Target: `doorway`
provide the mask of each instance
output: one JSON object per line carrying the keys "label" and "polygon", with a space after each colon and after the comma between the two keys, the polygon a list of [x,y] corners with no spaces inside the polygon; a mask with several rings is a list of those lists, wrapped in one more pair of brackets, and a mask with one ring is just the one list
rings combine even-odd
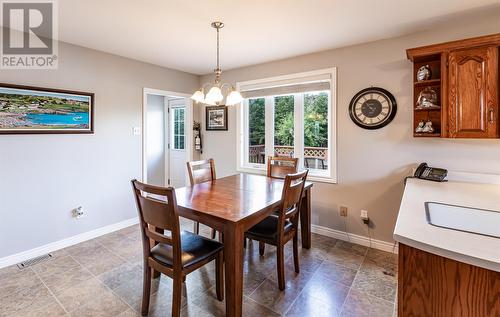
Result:
{"label": "doorway", "polygon": [[165,187],[171,186],[176,188],[185,186],[188,179],[186,167],[186,162],[192,160],[192,103],[187,95],[160,90],[144,88],[143,113],[143,182],[150,184]]}

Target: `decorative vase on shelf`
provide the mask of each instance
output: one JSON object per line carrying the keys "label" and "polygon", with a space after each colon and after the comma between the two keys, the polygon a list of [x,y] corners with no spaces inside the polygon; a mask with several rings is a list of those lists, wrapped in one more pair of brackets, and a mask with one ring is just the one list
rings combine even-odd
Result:
{"label": "decorative vase on shelf", "polygon": [[436,91],[430,87],[425,87],[420,93],[417,100],[417,108],[419,109],[432,108],[439,107],[438,103],[438,99]]}
{"label": "decorative vase on shelf", "polygon": [[420,67],[417,72],[417,80],[419,81],[430,80],[432,76],[432,72],[430,67],[429,65],[425,65],[421,67]]}

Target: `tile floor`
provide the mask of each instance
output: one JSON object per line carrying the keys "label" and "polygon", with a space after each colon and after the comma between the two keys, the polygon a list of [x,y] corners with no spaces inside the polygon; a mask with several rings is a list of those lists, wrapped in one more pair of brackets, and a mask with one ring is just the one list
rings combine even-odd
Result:
{"label": "tile floor", "polygon": [[[286,248],[286,291],[280,292],[276,283],[275,254],[274,247],[266,246],[265,256],[259,257],[257,243],[250,243],[245,253],[244,298],[243,316],[265,316],[393,316],[395,308],[397,257],[392,254],[314,234],[312,250],[301,250],[301,274],[295,275],[290,242]],[[22,270],[14,266],[0,270],[0,316],[51,316],[113,316],[126,317],[139,316],[142,288],[142,252],[138,226],[134,226],[55,252],[52,259]],[[182,316],[224,316],[225,304],[216,300],[214,282],[214,265],[210,264],[188,276],[184,290]],[[154,282],[149,316],[171,316],[171,279],[163,276]],[[191,230],[192,226],[187,220],[182,223],[186,230]],[[206,227],[203,234],[208,235]]]}

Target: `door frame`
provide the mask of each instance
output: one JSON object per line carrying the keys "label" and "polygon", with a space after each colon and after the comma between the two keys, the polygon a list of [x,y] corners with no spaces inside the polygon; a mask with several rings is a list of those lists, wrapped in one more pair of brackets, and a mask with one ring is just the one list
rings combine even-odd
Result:
{"label": "door frame", "polygon": [[[187,124],[185,126],[187,130],[186,133],[186,161],[191,161],[193,157],[193,103],[190,98],[190,94],[176,92],[157,89],[144,87],[143,90],[142,119],[142,182],[147,183],[147,108],[147,95],[155,95],[162,96],[166,98],[186,98],[186,119]],[[167,139],[171,137],[166,134]],[[187,175],[187,169],[185,173]]]}

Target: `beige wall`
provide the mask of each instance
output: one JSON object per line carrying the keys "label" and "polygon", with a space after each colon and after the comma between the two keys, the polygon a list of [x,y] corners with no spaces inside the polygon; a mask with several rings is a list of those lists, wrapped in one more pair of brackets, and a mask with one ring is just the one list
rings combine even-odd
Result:
{"label": "beige wall", "polygon": [[[322,52],[223,72],[223,81],[234,82],[263,78],[336,66],[338,70],[338,127],[338,184],[315,183],[313,194],[313,223],[338,230],[344,230],[343,220],[338,215],[338,205],[349,206],[348,232],[368,236],[367,230],[359,219],[360,209],[367,209],[374,225],[372,235],[376,239],[391,241],[403,188],[403,178],[417,162],[426,161],[430,164],[454,170],[500,173],[500,140],[471,140],[417,139],[412,137],[412,65],[406,58],[405,49],[412,47],[445,41],[500,32],[500,10],[494,8],[484,12],[473,12],[467,16],[461,15],[449,19],[445,25],[437,24],[429,25],[430,31],[424,33]],[[398,105],[398,114],[390,125],[380,130],[370,131],[359,128],[349,119],[348,106],[351,98],[358,91],[371,85],[386,88],[395,95]],[[204,158],[213,157],[216,161],[218,177],[236,173],[236,124],[235,109],[231,107],[229,113],[229,132],[203,132],[205,145]],[[203,76],[201,82],[210,81],[210,76]]]}
{"label": "beige wall", "polygon": [[[132,127],[142,127],[143,87],[188,93],[198,88],[198,76],[156,66],[84,48],[61,43],[59,47],[59,69],[50,71],[0,70],[0,82],[7,83],[75,90],[95,93],[95,135],[0,135],[0,242],[0,258],[137,216],[130,183],[131,178],[141,178],[142,168],[142,136],[133,136]],[[71,210],[80,205],[85,208],[86,216],[78,220],[71,218]]]}

